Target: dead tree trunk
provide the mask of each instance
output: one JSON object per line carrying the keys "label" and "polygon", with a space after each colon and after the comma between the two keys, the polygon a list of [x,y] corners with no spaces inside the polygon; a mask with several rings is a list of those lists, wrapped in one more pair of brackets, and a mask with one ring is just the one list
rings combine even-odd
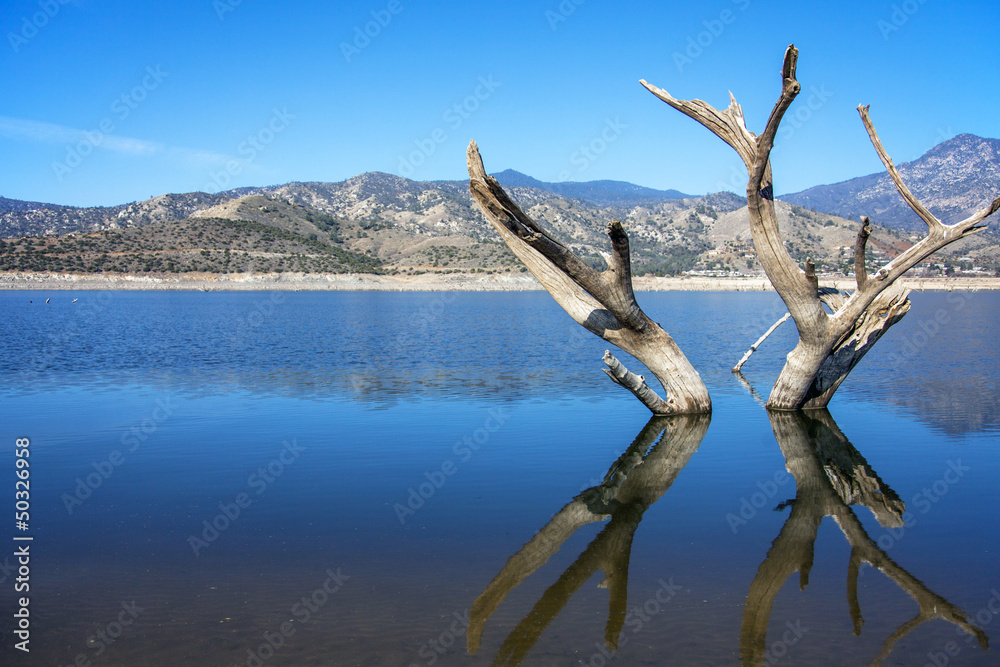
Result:
{"label": "dead tree trunk", "polygon": [[514,253],[535,276],[561,307],[578,323],[588,330],[629,353],[646,365],[663,386],[667,397],[662,398],[646,384],[643,377],[630,372],[607,351],[604,356],[607,375],[636,395],[655,415],[710,413],[711,409],[709,394],[700,376],[667,332],[645,314],[637,303],[633,292],[628,238],[619,220],[611,222],[608,227],[612,250],[606,271],[599,272],[584,262],[530,219],[509,197],[496,180],[487,174],[474,140],[469,146],[467,156],[471,194],[491,224]]}
{"label": "dead tree trunk", "polygon": [[[642,84],[661,100],[704,125],[741,155],[748,172],[747,197],[751,231],[755,248],[766,274],[786,305],[799,331],[799,342],[790,353],[770,395],[767,408],[782,410],[825,407],[842,381],[880,337],[909,310],[907,292],[892,283],[906,271],[942,247],[982,228],[979,223],[1000,208],[1000,197],[965,220],[945,226],[910,193],[882,145],[869,118],[867,105],[858,109],[876,151],[902,197],[929,226],[929,235],[882,267],[874,276],[866,276],[863,261],[859,262],[858,289],[835,306],[832,314],[825,311],[812,264],[809,260],[803,271],[787,252],[781,238],[774,207],[770,155],[781,119],[801,89],[795,75],[798,51],[792,44],[786,51],[782,73],[782,92],[760,137],[747,130],[742,110],[731,94],[729,105],[723,112],[700,100],[680,100],[643,80]],[[859,233],[854,257],[863,257],[867,233]]]}

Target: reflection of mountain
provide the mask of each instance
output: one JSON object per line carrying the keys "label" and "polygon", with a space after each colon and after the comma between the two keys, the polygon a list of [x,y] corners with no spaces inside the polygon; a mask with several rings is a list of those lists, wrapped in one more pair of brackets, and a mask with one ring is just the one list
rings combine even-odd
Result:
{"label": "reflection of mountain", "polygon": [[[139,292],[53,292],[51,305],[29,292],[0,292],[0,375],[11,379],[0,387],[0,393],[32,393],[69,386],[89,387],[151,384],[181,394],[246,392],[255,396],[344,400],[375,408],[403,401],[502,397],[510,400],[622,396],[599,369],[606,343],[578,326],[543,292],[509,294],[473,293]],[[883,338],[840,389],[842,395],[894,405],[937,430],[960,434],[1000,425],[1000,346],[995,345],[1000,293],[913,294],[914,309]],[[729,369],[746,347],[783,312],[775,296],[743,294],[658,293],[639,296],[652,318],[668,323],[717,398],[734,390]],[[759,388],[781,368],[795,328],[786,323],[754,356],[744,371]],[[930,344],[919,346],[915,355],[903,357],[904,346],[932,322],[941,307],[949,318]]]}
{"label": "reflection of mountain", "polygon": [[610,598],[605,643],[615,651],[626,617],[628,568],[633,537],[645,511],[663,495],[698,447],[707,430],[710,419],[707,415],[652,418],[632,444],[611,467],[600,485],[585,490],[555,515],[505,566],[473,604],[467,636],[469,653],[478,651],[486,622],[510,592],[548,561],[581,526],[611,517],[609,523],[577,559],[543,595],[530,612],[507,637],[494,661],[494,665],[517,665],[521,663],[544,630],[560,612],[574,593],[599,569],[605,574],[601,587],[609,589]]}
{"label": "reflection of mountain", "polygon": [[[992,367],[971,365],[968,360],[983,357],[975,354],[965,357],[961,351],[949,349],[934,349],[925,353],[927,363],[922,364],[917,388],[893,375],[892,371],[884,368],[879,369],[884,376],[869,384],[858,383],[858,387],[851,390],[897,406],[905,413],[937,430],[953,435],[961,435],[1000,427],[1000,379]],[[961,362],[961,377],[956,376],[955,367]]]}
{"label": "reflection of mountain", "polygon": [[955,435],[981,431],[989,427],[996,429],[1000,424],[1000,378],[985,373],[964,376],[962,384],[956,384],[954,376],[942,369],[937,378],[931,377],[922,385],[919,397],[904,393],[885,397],[893,404],[901,406],[933,427]]}
{"label": "reflection of mountain", "polygon": [[918,420],[949,434],[958,435],[1000,427],[1000,376],[997,372],[997,324],[996,313],[1000,312],[1000,294],[988,292],[911,295],[913,309],[879,344],[872,356],[857,369],[843,389],[899,406]]}
{"label": "reflection of mountain", "polygon": [[[485,294],[299,293],[176,293],[112,292],[54,293],[50,305],[28,293],[1,293],[0,375],[13,379],[0,387],[0,392],[33,393],[68,387],[151,385],[167,387],[176,395],[244,392],[261,398],[280,397],[354,401],[362,406],[381,407],[401,401],[420,400],[506,398],[524,400],[554,396],[617,395],[617,390],[597,368],[606,343],[579,328],[543,293],[504,295]],[[522,332],[540,327],[546,332],[527,342]]]}
{"label": "reflection of mountain", "polygon": [[796,494],[789,517],[772,545],[751,586],[744,608],[740,647],[742,663],[746,667],[768,664],[766,635],[774,600],[789,576],[798,571],[801,589],[808,585],[819,525],[825,517],[832,516],[852,548],[847,575],[847,596],[855,634],[860,635],[864,621],[858,596],[858,578],[861,565],[867,563],[879,570],[919,604],[918,614],[888,637],[873,664],[879,664],[889,656],[896,642],[920,625],[935,618],[946,620],[975,637],[983,649],[988,648],[988,638],[982,630],[970,624],[963,612],[931,590],[896,563],[868,535],[850,506],[856,504],[868,506],[882,526],[903,526],[904,503],[878,476],[839,430],[829,413],[825,410],[806,413],[769,413],[772,428],[786,460],[786,467],[796,479]]}

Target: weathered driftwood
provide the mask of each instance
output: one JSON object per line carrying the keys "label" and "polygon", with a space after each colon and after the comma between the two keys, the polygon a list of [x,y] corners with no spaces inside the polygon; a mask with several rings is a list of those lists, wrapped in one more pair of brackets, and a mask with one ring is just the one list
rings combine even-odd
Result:
{"label": "weathered driftwood", "polygon": [[791,317],[790,313],[786,313],[765,331],[751,346],[743,356],[732,369],[732,373],[740,373],[743,366],[749,359],[752,355],[759,347],[777,328]]}
{"label": "weathered driftwood", "polygon": [[782,72],[782,91],[760,136],[747,130],[742,110],[731,93],[729,106],[721,111],[700,100],[680,100],[643,80],[642,85],[667,104],[704,125],[737,152],[748,170],[747,197],[751,231],[757,255],[770,281],[784,301],[799,331],[799,342],[789,354],[768,400],[768,408],[783,410],[825,407],[845,377],[882,335],[910,309],[906,292],[892,285],[907,270],[942,247],[982,228],[979,223],[1000,208],[1000,196],[990,205],[957,224],[945,225],[935,217],[910,193],[882,145],[869,118],[867,105],[858,108],[872,143],[901,196],[928,225],[928,235],[870,276],[863,268],[864,249],[868,234],[862,229],[856,244],[856,264],[861,264],[857,289],[832,314],[825,311],[811,261],[803,271],[788,253],[781,238],[774,206],[770,154],[782,117],[801,89],[796,77],[797,49],[792,45],[786,50]]}
{"label": "weathered driftwood", "polygon": [[583,327],[632,355],[644,364],[661,383],[666,393],[662,398],[638,375],[631,373],[609,353],[604,354],[608,375],[617,383],[629,389],[656,415],[709,413],[711,409],[710,397],[702,379],[667,332],[645,314],[637,303],[633,291],[628,238],[620,222],[612,221],[607,228],[611,246],[607,270],[599,272],[580,259],[527,216],[510,198],[495,179],[486,173],[475,141],[469,144],[467,158],[471,194],[491,224],[510,248],[568,314]]}
{"label": "weathered driftwood", "polygon": [[847,593],[849,610],[855,634],[861,634],[863,619],[858,594],[858,580],[861,565],[866,562],[884,574],[918,603],[918,614],[888,636],[873,664],[877,665],[889,655],[897,641],[921,624],[936,618],[944,619],[975,638],[983,649],[988,648],[988,636],[971,622],[964,612],[937,594],[891,559],[868,534],[850,506],[856,504],[868,507],[882,526],[897,527],[903,524],[904,503],[879,477],[838,428],[826,410],[808,412],[773,412],[769,414],[773,431],[786,460],[786,467],[796,481],[796,497],[791,503],[791,512],[752,583],[745,603],[740,643],[741,665],[766,665],[766,634],[774,601],[789,576],[799,571],[800,589],[808,585],[819,525],[826,516],[832,517],[852,548],[848,570]]}
{"label": "weathered driftwood", "polygon": [[701,443],[710,423],[709,415],[682,415],[673,417],[653,417],[623,454],[610,468],[601,484],[583,491],[560,511],[517,553],[511,558],[472,605],[467,636],[468,651],[473,654],[479,649],[486,622],[511,591],[548,561],[579,528],[587,524],[611,518],[608,524],[576,560],[543,595],[503,643],[493,664],[516,665],[521,663],[544,630],[560,612],[573,594],[599,569],[606,575],[601,585],[609,590],[609,610],[605,633],[605,644],[615,651],[627,614],[627,584],[631,545],[637,528],[646,510],[666,492]]}

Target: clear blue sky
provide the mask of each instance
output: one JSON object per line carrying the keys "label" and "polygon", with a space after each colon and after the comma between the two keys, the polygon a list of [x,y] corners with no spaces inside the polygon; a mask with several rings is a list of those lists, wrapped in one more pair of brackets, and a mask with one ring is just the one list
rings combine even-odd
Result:
{"label": "clear blue sky", "polygon": [[713,0],[697,3],[578,0],[484,3],[419,0],[332,1],[182,0],[164,3],[84,0],[3,0],[0,18],[0,196],[70,205],[113,205],[167,193],[302,181],[340,181],[365,171],[384,171],[420,180],[463,179],[465,147],[475,137],[490,171],[512,168],[546,181],[615,179],[698,194],[727,189],[742,192],[746,177],[735,154],[709,132],[656,99],[637,83],[642,77],[682,98],[696,97],[725,107],[730,89],[742,105],[751,130],[760,132],[778,93],[782,54],[790,42],[800,48],[798,76],[804,90],[787,118],[773,159],[776,191],[781,194],[881,170],[855,109],[870,103],[875,124],[896,163],[913,159],[944,139],[963,132],[1000,138],[1000,9],[995,1],[953,3],[934,0],[811,3],[756,0]]}

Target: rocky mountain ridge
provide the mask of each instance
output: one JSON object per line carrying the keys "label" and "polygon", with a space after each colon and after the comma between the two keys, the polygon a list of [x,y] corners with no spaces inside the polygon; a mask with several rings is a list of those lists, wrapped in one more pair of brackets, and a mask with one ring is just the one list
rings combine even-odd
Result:
{"label": "rocky mountain ridge", "polygon": [[[969,134],[961,134],[939,144],[914,161],[902,163],[897,166],[910,191],[947,225],[958,222],[989,203],[1000,194],[1000,140],[984,138]],[[926,226],[899,195],[887,173],[883,171],[834,184],[819,186],[781,197],[786,201],[805,207],[843,216],[852,216],[858,219],[864,215],[883,225],[909,230],[925,230]]]}
{"label": "rocky mountain ridge", "polygon": [[[113,207],[75,208],[0,198],[0,238],[23,240],[5,243],[0,268],[22,270],[58,266],[71,271],[347,271],[351,270],[418,271],[510,271],[521,267],[473,204],[466,181],[416,181],[376,171],[335,183],[307,182],[206,193],[171,194]],[[509,169],[496,176],[522,208],[587,261],[601,267],[607,242],[604,230],[608,221],[620,218],[630,234],[635,271],[663,275],[694,271],[716,275],[758,275],[761,271],[753,251],[744,199],[727,191],[694,198],[673,190],[657,190],[618,181],[579,183],[546,183]],[[788,251],[800,262],[812,257],[822,272],[845,273],[853,267],[850,253],[859,222],[823,212],[824,207],[845,206],[846,215],[856,219],[866,209],[876,223],[894,217],[893,195],[905,207],[886,176],[874,175],[789,196],[792,202],[776,202]],[[977,203],[992,186],[1000,194],[1000,142],[962,134],[932,149],[917,161],[903,165],[917,193],[933,209],[957,216]],[[958,270],[992,272],[1000,268],[996,235],[980,234],[950,247],[922,268],[928,271]],[[902,232],[885,226],[877,229],[869,246],[872,263],[884,262],[920,237],[904,223]],[[69,264],[56,256],[82,255]]]}

